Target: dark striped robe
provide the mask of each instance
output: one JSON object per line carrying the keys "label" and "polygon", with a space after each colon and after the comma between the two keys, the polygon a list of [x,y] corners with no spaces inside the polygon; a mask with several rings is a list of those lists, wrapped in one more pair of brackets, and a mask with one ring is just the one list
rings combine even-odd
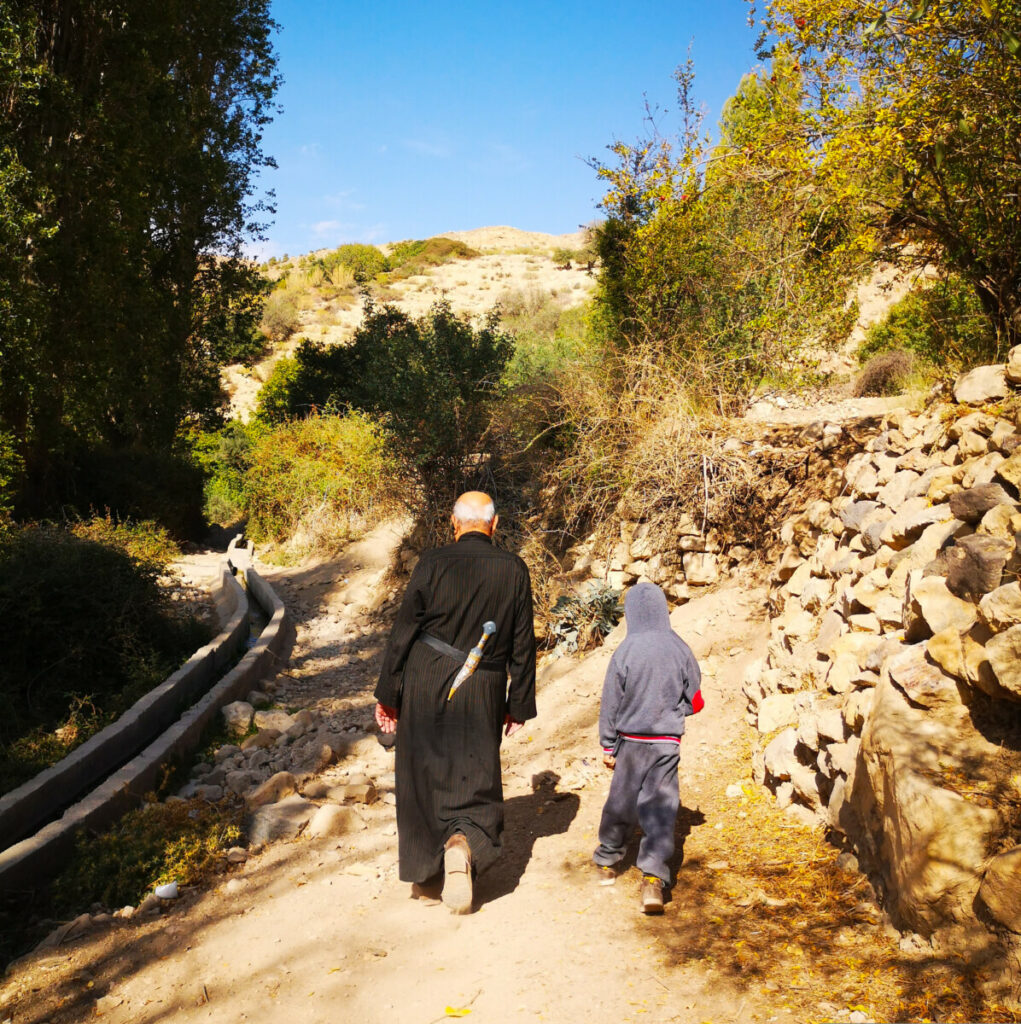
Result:
{"label": "dark striped robe", "polygon": [[[468,838],[476,868],[482,871],[499,853],[503,821],[500,745],[505,713],[522,722],[535,716],[535,647],[531,588],[527,567],[518,556],[498,548],[484,533],[470,531],[453,544],[425,552],[415,568],[390,636],[375,696],[380,703],[399,709],[396,751],[396,791],[400,879],[409,882],[424,882],[440,872],[444,841],[456,831]],[[479,641],[486,620],[495,621],[496,631],[487,643],[482,660],[504,662],[505,671],[478,669],[448,702],[446,693],[461,663],[416,640],[425,631],[466,653]]]}

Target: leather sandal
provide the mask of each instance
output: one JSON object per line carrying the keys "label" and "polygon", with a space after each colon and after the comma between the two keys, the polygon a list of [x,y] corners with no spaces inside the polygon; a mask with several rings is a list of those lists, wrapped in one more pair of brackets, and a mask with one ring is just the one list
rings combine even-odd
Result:
{"label": "leather sandal", "polygon": [[473,902],[472,861],[470,847],[466,837],[460,833],[455,833],[445,842],[444,859],[444,880],[441,899],[443,903],[455,914],[466,914],[471,912]]}

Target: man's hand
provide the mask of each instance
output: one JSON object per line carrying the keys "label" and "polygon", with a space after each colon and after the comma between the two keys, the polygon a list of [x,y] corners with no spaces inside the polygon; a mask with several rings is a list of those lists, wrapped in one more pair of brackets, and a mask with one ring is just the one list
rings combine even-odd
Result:
{"label": "man's hand", "polygon": [[510,737],[520,729],[521,729],[524,723],[514,719],[508,714],[506,714],[504,719],[505,729],[505,736]]}
{"label": "man's hand", "polygon": [[615,768],[616,759],[614,755],[603,753],[603,760],[604,766],[611,770]]}
{"label": "man's hand", "polygon": [[397,727],[398,713],[397,709],[378,703],[375,710],[375,720],[379,728],[382,733],[394,733]]}

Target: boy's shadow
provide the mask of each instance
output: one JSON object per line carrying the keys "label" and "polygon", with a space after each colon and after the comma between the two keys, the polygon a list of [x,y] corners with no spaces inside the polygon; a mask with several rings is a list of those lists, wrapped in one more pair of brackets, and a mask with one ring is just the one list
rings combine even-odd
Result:
{"label": "boy's shadow", "polygon": [[[682,804],[678,810],[674,832],[675,846],[674,853],[668,864],[672,877],[677,878],[684,860],[684,845],[693,828],[706,823],[706,817],[700,809],[689,809]],[[637,826],[635,832],[619,865],[619,871],[622,873],[635,865],[641,834]]]}
{"label": "boy's shadow", "polygon": [[556,791],[560,776],[551,771],[543,771],[532,777],[533,793],[527,796],[514,797],[504,802],[505,823],[501,856],[493,867],[481,875],[476,884],[476,897],[480,905],[507,895],[516,889],[531,858],[534,844],[537,839],[567,832],[579,808],[580,800],[577,794]]}

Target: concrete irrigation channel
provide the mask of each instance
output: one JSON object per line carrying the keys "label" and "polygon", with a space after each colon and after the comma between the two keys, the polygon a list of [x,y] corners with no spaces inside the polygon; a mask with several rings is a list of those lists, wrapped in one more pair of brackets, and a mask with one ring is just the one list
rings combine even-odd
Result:
{"label": "concrete irrigation channel", "polygon": [[[83,828],[98,829],[108,825],[139,803],[156,785],[164,765],[192,754],[221,707],[245,695],[286,656],[293,634],[283,603],[251,565],[251,552],[235,540],[228,551],[214,593],[221,630],[211,642],[198,649],[186,663],[105,729],[33,779],[0,798],[0,894],[29,889],[60,866],[72,846],[75,834]],[[254,638],[252,624],[266,623]]]}

